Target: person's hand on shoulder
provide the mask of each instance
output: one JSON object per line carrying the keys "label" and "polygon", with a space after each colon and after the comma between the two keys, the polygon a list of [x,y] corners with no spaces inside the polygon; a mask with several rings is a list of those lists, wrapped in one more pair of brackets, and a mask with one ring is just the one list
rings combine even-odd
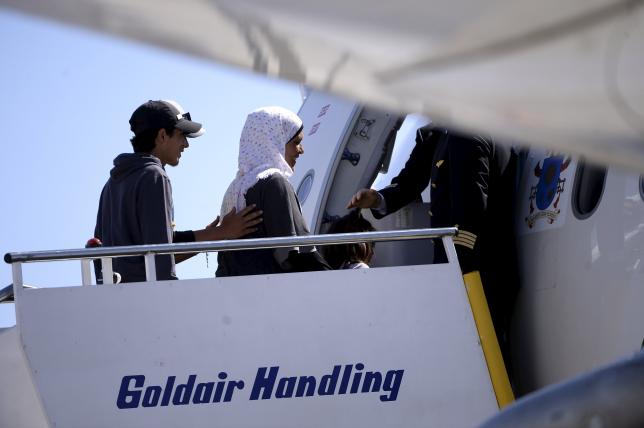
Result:
{"label": "person's hand on shoulder", "polygon": [[219,216],[203,230],[195,231],[196,241],[210,241],[239,238],[257,230],[255,226],[263,221],[262,217],[263,211],[257,210],[255,205],[251,205],[238,212],[234,208],[220,220]]}
{"label": "person's hand on shoulder", "polygon": [[379,204],[380,200],[377,190],[363,188],[357,192],[352,198],[346,208],[348,209],[357,208],[361,208],[365,209],[372,208],[377,208]]}
{"label": "person's hand on shoulder", "polygon": [[224,239],[234,239],[242,237],[257,230],[255,226],[263,221],[262,217],[263,211],[256,209],[256,206],[253,204],[246,207],[239,212],[236,212],[236,208],[232,208],[230,212],[223,217],[220,224],[217,228]]}

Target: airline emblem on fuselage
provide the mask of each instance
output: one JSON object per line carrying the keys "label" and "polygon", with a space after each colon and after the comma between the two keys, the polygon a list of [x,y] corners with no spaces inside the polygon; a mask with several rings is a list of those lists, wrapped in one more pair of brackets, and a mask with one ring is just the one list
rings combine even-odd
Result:
{"label": "airline emblem on fuselage", "polygon": [[538,180],[537,184],[531,187],[529,199],[530,206],[528,215],[525,219],[526,224],[531,229],[539,219],[544,219],[551,225],[561,213],[559,206],[561,195],[565,190],[566,178],[561,178],[561,174],[570,166],[571,159],[562,155],[553,155],[547,157],[541,162],[537,162],[534,171],[534,175]]}

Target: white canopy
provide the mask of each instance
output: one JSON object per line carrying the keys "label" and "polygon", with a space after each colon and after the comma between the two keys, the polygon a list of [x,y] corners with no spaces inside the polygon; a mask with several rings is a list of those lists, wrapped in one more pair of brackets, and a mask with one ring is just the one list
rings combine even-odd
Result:
{"label": "white canopy", "polygon": [[445,124],[470,130],[489,132],[509,142],[533,144],[586,156],[592,160],[644,170],[644,0],[487,0],[399,0],[395,1],[339,0],[316,1],[306,0],[79,0],[0,0],[0,4],[28,12],[99,30],[302,83],[393,111],[421,113]]}

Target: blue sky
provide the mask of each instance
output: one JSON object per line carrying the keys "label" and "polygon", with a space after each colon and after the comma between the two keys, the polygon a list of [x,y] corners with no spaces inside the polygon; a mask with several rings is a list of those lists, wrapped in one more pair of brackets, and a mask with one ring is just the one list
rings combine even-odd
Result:
{"label": "blue sky", "polygon": [[[217,217],[223,193],[236,173],[238,138],[248,112],[265,105],[279,105],[297,111],[301,103],[300,89],[296,84],[274,80],[161,49],[19,14],[0,8],[0,35],[3,41],[3,65],[0,69],[0,113],[3,118],[3,161],[0,170],[2,205],[0,212],[0,253],[8,252],[82,247],[93,234],[98,198],[115,156],[131,150],[128,120],[133,110],[148,99],[174,99],[191,112],[193,119],[203,123],[207,131],[203,137],[193,140],[176,168],[167,167],[172,181],[177,229],[200,229]],[[22,266],[25,283],[40,286],[80,285],[80,261],[30,264]],[[200,255],[177,266],[178,275],[183,278],[214,276],[217,257]],[[15,325],[14,305],[0,305],[0,327]],[[1,262],[1,288],[12,283],[10,265]]]}

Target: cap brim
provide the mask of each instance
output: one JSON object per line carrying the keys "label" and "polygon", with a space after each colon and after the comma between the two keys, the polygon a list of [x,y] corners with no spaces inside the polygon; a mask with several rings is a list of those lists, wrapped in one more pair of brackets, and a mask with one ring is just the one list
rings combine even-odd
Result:
{"label": "cap brim", "polygon": [[200,130],[194,133],[186,134],[186,137],[190,138],[194,138],[202,136],[205,132],[205,128],[201,127]]}
{"label": "cap brim", "polygon": [[202,126],[202,124],[184,119],[178,122],[175,126],[175,128],[181,130],[188,137],[192,138],[197,137],[202,135],[205,131]]}

